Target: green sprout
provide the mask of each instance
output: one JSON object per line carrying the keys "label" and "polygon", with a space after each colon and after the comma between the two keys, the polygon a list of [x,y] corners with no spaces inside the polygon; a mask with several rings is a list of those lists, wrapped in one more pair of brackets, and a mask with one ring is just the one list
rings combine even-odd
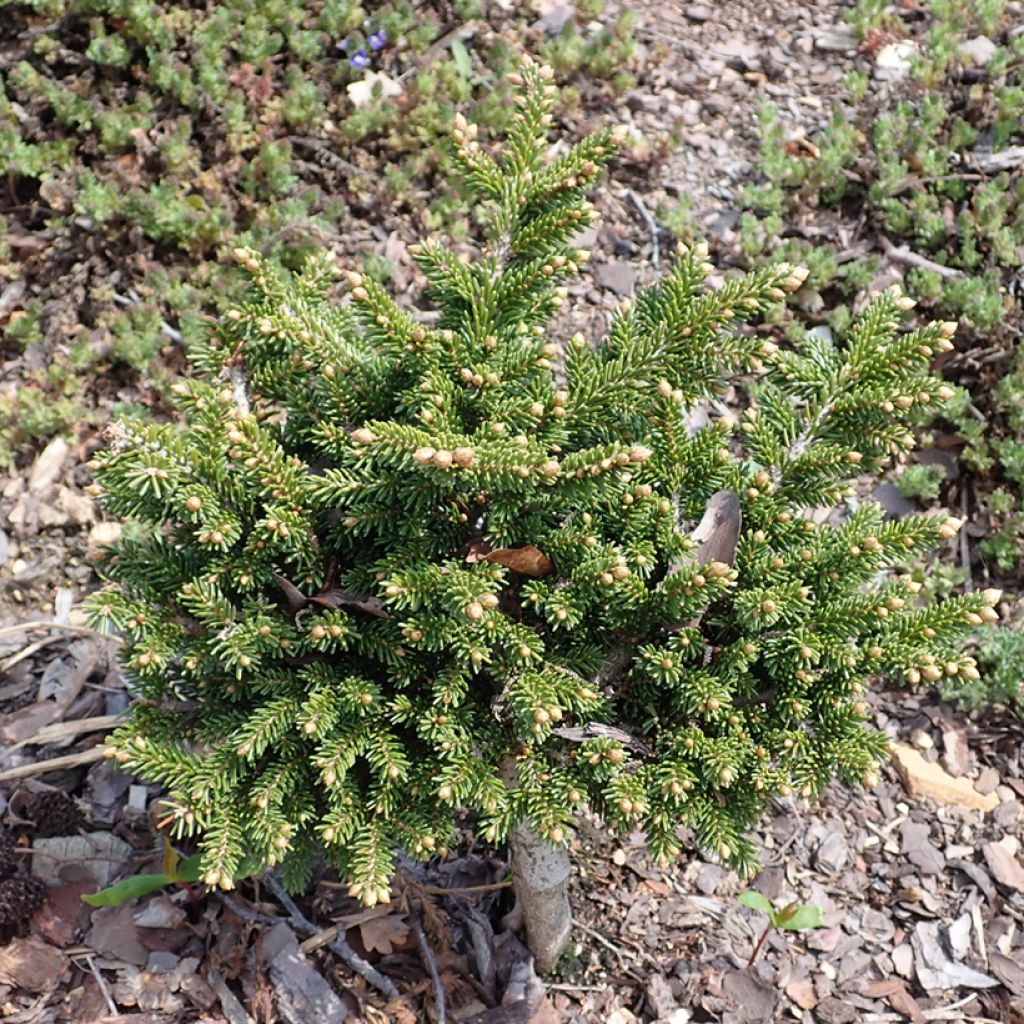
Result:
{"label": "green sprout", "polygon": [[792,901],[778,910],[766,896],[756,890],[750,890],[741,894],[738,898],[741,904],[768,917],[768,924],[763,930],[754,947],[748,963],[748,967],[754,964],[766,939],[773,929],[784,931],[801,931],[819,928],[824,926],[821,908],[813,905]]}

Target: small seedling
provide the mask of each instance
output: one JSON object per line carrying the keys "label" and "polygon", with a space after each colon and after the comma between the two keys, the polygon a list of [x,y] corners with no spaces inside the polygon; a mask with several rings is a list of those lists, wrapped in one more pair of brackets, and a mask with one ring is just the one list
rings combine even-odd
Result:
{"label": "small seedling", "polygon": [[92,894],[85,894],[80,898],[93,907],[116,906],[169,885],[178,884],[190,889],[189,883],[198,881],[200,877],[201,854],[195,854],[183,861],[165,838],[165,848],[161,873],[143,873],[122,879],[113,885]]}
{"label": "small seedling", "polygon": [[767,916],[769,922],[759,937],[748,962],[748,967],[754,964],[766,939],[773,929],[784,931],[803,931],[823,927],[824,923],[821,908],[810,904],[801,904],[795,901],[789,903],[777,910],[770,900],[759,891],[751,890],[743,893],[738,897],[740,903],[749,908]]}

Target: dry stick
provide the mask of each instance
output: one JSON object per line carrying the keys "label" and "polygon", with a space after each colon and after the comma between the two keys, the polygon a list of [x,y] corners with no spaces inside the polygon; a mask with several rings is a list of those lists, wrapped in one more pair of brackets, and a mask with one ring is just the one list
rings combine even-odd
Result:
{"label": "dry stick", "polygon": [[218,900],[228,907],[231,911],[244,920],[272,924],[278,923],[279,919],[275,916],[251,909],[243,906],[227,893],[219,890],[214,893]]}
{"label": "dry stick", "polygon": [[422,924],[420,909],[413,898],[408,903],[410,920],[416,934],[422,958],[427,967],[430,974],[433,987],[437,1020],[437,1024],[446,1024],[446,1010],[444,993],[436,963],[425,934]]}
{"label": "dry stick", "polygon": [[653,267],[658,268],[660,261],[660,249],[657,224],[641,198],[631,189],[627,189],[625,193],[645,221],[649,231],[652,249],[651,260]]}
{"label": "dry stick", "polygon": [[469,886],[448,888],[416,883],[416,888],[423,893],[442,896],[485,893],[509,888],[514,884],[510,880],[500,882]]}
{"label": "dry stick", "polygon": [[121,643],[120,638],[99,631],[88,627],[80,626],[49,620],[38,620],[0,628],[0,638],[20,632],[32,631],[42,629],[58,629],[66,631],[95,637],[115,643]]}
{"label": "dry stick", "polygon": [[[400,995],[394,983],[355,952],[340,934],[329,943],[329,948],[334,952],[353,970],[390,999],[396,998]],[[266,879],[268,886],[288,912],[292,926],[309,934],[316,934],[321,930],[306,918],[274,874],[267,874]]]}
{"label": "dry stick", "polygon": [[884,251],[887,257],[896,262],[935,273],[946,279],[961,279],[966,276],[962,271],[937,263],[918,254],[913,252],[905,246],[897,247],[884,236],[880,239]]}
{"label": "dry stick", "polygon": [[320,931],[310,937],[299,944],[299,949],[305,954],[311,952],[333,940],[340,932],[340,926],[336,924]]}
{"label": "dry stick", "polygon": [[62,756],[45,761],[16,767],[0,772],[0,782],[23,778],[87,764],[103,759],[105,755],[103,747],[96,747],[75,754]]}
{"label": "dry stick", "polygon": [[89,967],[106,1002],[112,1016],[116,1017],[120,1015],[111,993],[109,986],[96,965],[94,956],[86,957]]}
{"label": "dry stick", "polygon": [[58,636],[50,636],[26,647],[19,652],[10,656],[7,660],[0,662],[0,673],[4,673],[8,671],[21,661],[33,655],[42,649],[49,645],[60,641],[62,638]]}
{"label": "dry stick", "polygon": [[16,749],[28,745],[43,745],[57,740],[87,732],[105,731],[121,723],[125,718],[124,713],[119,713],[54,723],[43,727],[31,737],[16,744],[12,749]]}
{"label": "dry stick", "polygon": [[598,932],[591,928],[579,922],[574,922],[573,927],[583,932],[600,943],[613,953],[618,959],[621,966],[625,967],[625,960],[635,960],[636,958],[632,951],[624,950],[620,949]]}

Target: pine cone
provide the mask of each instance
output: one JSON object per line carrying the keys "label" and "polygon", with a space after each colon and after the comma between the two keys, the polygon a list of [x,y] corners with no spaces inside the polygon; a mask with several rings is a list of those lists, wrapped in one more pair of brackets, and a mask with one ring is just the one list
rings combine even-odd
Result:
{"label": "pine cone", "polygon": [[47,890],[45,883],[35,877],[19,874],[0,882],[0,926],[17,925],[27,921],[44,902]]}
{"label": "pine cone", "polygon": [[17,872],[19,861],[16,852],[14,843],[6,832],[0,830],[0,880],[6,879]]}
{"label": "pine cone", "polygon": [[83,822],[83,816],[74,799],[62,790],[55,789],[38,792],[32,795],[27,804],[26,811],[28,817],[35,822],[35,834],[44,837],[62,836],[76,833]]}

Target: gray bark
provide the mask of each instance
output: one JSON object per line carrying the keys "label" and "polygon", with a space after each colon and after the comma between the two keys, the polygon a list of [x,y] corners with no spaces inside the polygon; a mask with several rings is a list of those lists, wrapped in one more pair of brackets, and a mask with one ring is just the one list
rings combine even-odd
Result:
{"label": "gray bark", "polygon": [[568,893],[571,864],[568,850],[562,846],[554,846],[523,820],[510,834],[511,864],[518,909],[522,914],[526,929],[528,945],[534,956],[537,971],[542,974],[551,970],[565,949],[571,933],[572,917]]}

